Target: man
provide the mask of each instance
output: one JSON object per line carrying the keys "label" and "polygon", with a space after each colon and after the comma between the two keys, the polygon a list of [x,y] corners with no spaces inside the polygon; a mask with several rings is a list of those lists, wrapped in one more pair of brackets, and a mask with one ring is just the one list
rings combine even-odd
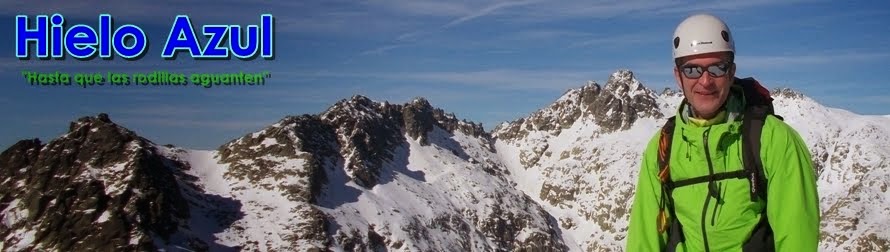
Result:
{"label": "man", "polygon": [[[645,150],[631,212],[626,251],[816,251],[818,247],[820,215],[814,170],[808,149],[798,133],[779,118],[769,113],[754,114],[754,107],[756,92],[752,85],[759,86],[753,79],[736,79],[734,39],[725,23],[716,16],[701,14],[688,17],[676,28],[672,42],[676,80],[685,97],[671,123],[673,130],[667,127],[656,133]],[[754,136],[749,141],[744,136]]]}

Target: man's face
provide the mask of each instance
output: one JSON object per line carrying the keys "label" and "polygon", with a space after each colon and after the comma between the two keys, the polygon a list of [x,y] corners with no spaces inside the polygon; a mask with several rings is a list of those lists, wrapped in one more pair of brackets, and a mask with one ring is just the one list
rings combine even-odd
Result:
{"label": "man's face", "polygon": [[[674,72],[678,85],[683,92],[686,98],[691,106],[696,117],[704,119],[711,119],[718,113],[728,96],[734,77],[735,66],[726,60],[730,57],[727,53],[718,52],[698,55],[694,55],[685,57],[682,65],[675,67]],[[712,76],[713,73],[709,73],[708,68],[719,65],[722,63],[726,64],[725,72],[722,76],[716,77]],[[701,70],[699,78],[690,78],[683,72],[691,70],[695,73],[699,69]],[[701,67],[697,69],[683,69],[688,66],[697,66]]]}

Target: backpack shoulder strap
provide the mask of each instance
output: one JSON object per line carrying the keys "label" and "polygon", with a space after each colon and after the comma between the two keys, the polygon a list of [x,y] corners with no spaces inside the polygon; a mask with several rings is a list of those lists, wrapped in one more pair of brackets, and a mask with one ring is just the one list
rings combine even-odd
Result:
{"label": "backpack shoulder strap", "polygon": [[[743,115],[742,130],[742,154],[744,169],[748,171],[751,190],[751,200],[756,201],[759,196],[766,204],[768,199],[767,194],[767,181],[760,154],[762,130],[767,116],[772,115],[781,120],[781,116],[775,114],[774,108],[769,91],[752,78],[735,79],[743,88],[746,101],[746,107]],[[749,238],[742,247],[746,251],[775,251],[775,244],[772,229],[768,221],[765,208],[760,220]]]}
{"label": "backpack shoulder strap", "polygon": [[664,184],[666,183],[671,184],[669,163],[670,159],[670,154],[672,141],[672,137],[675,126],[675,117],[673,116],[668,118],[661,130],[661,134],[659,140],[658,155],[657,155],[659,171],[658,176],[660,181]]}
{"label": "backpack shoulder strap", "polygon": [[674,203],[672,193],[675,186],[670,176],[670,161],[672,138],[675,126],[675,117],[669,117],[661,129],[661,134],[659,138],[659,143],[657,157],[659,170],[658,174],[658,178],[661,183],[661,195],[660,210],[657,219],[657,227],[659,233],[663,233],[668,232],[667,251],[675,251],[677,246],[686,240],[682,232],[682,225],[679,221],[674,210]]}
{"label": "backpack shoulder strap", "polygon": [[766,187],[767,183],[760,154],[762,129],[768,115],[775,115],[774,109],[769,91],[752,78],[747,78],[743,79],[736,79],[736,83],[740,85],[743,89],[746,102],[742,123],[743,151],[742,156],[744,168],[748,173],[751,187],[751,200],[755,202],[758,196],[765,201],[767,200]]}

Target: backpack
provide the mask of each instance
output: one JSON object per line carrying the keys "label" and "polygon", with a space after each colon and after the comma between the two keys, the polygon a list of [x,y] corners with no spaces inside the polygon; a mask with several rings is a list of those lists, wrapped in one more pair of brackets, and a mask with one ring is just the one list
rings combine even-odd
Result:
{"label": "backpack", "polygon": [[[744,169],[738,171],[718,173],[676,181],[671,181],[669,162],[672,138],[675,124],[675,117],[670,117],[661,129],[658,152],[659,179],[662,187],[662,197],[657,221],[659,234],[668,231],[668,251],[674,251],[679,243],[685,241],[682,231],[682,226],[675,214],[672,193],[674,188],[701,183],[709,183],[709,196],[706,200],[706,206],[712,197],[719,201],[720,197],[715,182],[721,180],[736,178],[745,178],[749,180],[751,200],[756,201],[758,197],[766,203],[767,198],[766,189],[767,182],[760,157],[760,140],[763,126],[767,116],[772,115],[782,120],[781,116],[776,115],[769,91],[752,78],[740,79],[736,77],[734,84],[742,87],[746,102],[742,122],[742,157]],[[750,239],[744,245],[743,251],[774,251],[774,244],[772,232],[765,214],[763,214]],[[672,218],[668,219],[665,213],[666,208]],[[706,233],[703,237],[707,246],[707,238]]]}

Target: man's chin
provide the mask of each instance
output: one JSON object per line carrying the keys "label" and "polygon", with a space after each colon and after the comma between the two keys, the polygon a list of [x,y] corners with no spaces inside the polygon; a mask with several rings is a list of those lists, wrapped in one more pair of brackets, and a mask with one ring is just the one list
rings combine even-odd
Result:
{"label": "man's chin", "polygon": [[716,112],[716,110],[712,107],[714,106],[709,106],[705,109],[700,108],[702,107],[697,107],[693,106],[695,114],[698,116],[704,115],[708,115],[715,114]]}

